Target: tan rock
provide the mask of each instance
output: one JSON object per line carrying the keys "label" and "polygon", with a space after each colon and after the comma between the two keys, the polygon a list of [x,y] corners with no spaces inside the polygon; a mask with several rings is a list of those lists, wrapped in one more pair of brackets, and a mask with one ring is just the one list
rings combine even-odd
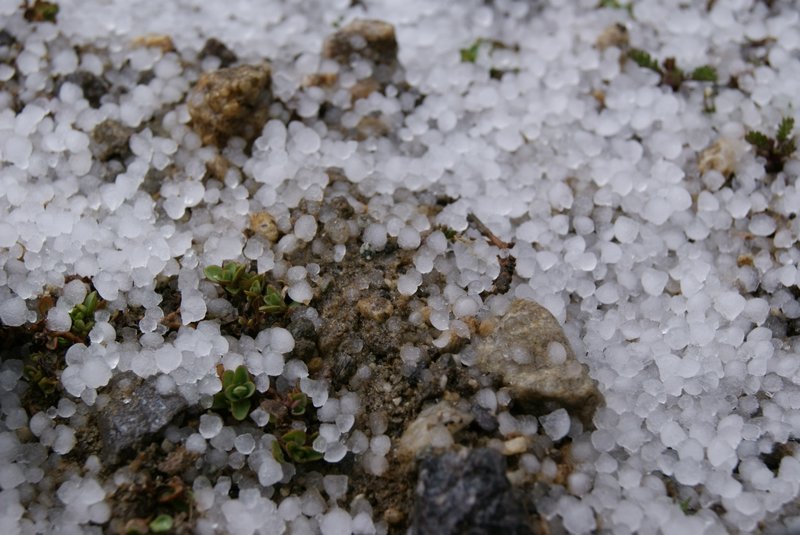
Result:
{"label": "tan rock", "polygon": [[260,134],[268,118],[269,108],[272,101],[271,80],[271,68],[269,64],[247,65],[221,69],[203,74],[190,92],[187,103],[192,122],[192,127],[199,136],[204,144],[211,144],[223,147],[231,137],[238,136],[250,142]]}
{"label": "tan rock", "polygon": [[727,178],[733,175],[735,171],[738,158],[739,148],[734,140],[721,137],[701,152],[698,158],[698,169],[702,173],[712,170],[717,171]]}
{"label": "tan rock", "polygon": [[414,459],[427,450],[432,448],[436,449],[447,448],[454,444],[452,434],[464,428],[472,422],[474,416],[459,409],[452,403],[448,401],[440,401],[440,402],[421,411],[417,417],[405,430],[398,443],[397,456],[402,459]]}
{"label": "tan rock", "polygon": [[[516,298],[511,304],[506,314],[501,318],[492,334],[476,343],[476,366],[483,372],[493,376],[507,388],[517,408],[533,415],[545,415],[559,408],[564,408],[588,426],[596,409],[604,401],[595,383],[590,377],[586,366],[578,362],[559,323],[546,309],[534,302]],[[548,345],[552,342],[559,342],[566,350],[566,358],[554,364],[548,356]]]}
{"label": "tan rock", "polygon": [[249,218],[249,228],[254,234],[262,237],[268,241],[273,243],[277,241],[279,237],[279,230],[272,215],[264,211],[252,213]]}

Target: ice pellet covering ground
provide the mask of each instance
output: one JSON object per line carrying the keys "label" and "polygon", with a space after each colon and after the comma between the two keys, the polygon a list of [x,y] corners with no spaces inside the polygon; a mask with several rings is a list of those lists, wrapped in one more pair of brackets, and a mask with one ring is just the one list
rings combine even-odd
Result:
{"label": "ice pellet covering ground", "polygon": [[[542,303],[562,322],[580,360],[587,363],[606,400],[590,432],[571,426],[563,408],[541,418],[539,431],[556,440],[569,433],[576,462],[565,489],[541,501],[538,511],[547,518],[561,516],[569,533],[719,533],[755,531],[762,521],[778,530],[800,529],[796,509],[785,508],[800,496],[800,454],[796,449],[771,468],[763,461],[776,445],[800,439],[800,345],[796,332],[800,193],[797,184],[800,162],[792,158],[780,175],[770,178],[742,139],[749,128],[772,133],[781,118],[800,110],[800,15],[792,2],[643,0],[626,9],[597,9],[597,2],[466,1],[304,2],[188,2],[59,0],[58,26],[25,23],[17,0],[0,0],[2,24],[22,45],[14,65],[0,65],[0,80],[16,79],[18,95],[0,91],[0,321],[10,327],[38,320],[32,304],[48,285],[64,290],[46,320],[52,330],[69,327],[67,311],[82,300],[87,289],[64,276],[87,276],[110,308],[99,313],[88,346],[72,346],[62,378],[67,393],[90,407],[113,375],[129,369],[141,377],[160,376],[159,387],[197,404],[220,389],[214,366],[246,363],[262,392],[279,376],[299,381],[324,420],[314,447],[333,463],[352,451],[371,473],[381,474],[392,444],[379,422],[369,430],[351,429],[358,402],[329,392],[326,382],[311,380],[302,362],[284,362],[294,340],[279,329],[232,344],[206,316],[217,294],[203,281],[202,268],[228,260],[256,259],[260,270],[286,270],[282,255],[321,231],[313,216],[302,216],[276,246],[243,237],[248,213],[263,210],[282,215],[304,199],[321,200],[328,166],[338,167],[366,196],[377,195],[361,240],[379,251],[391,235],[402,249],[417,249],[415,265],[396,280],[398,293],[412,296],[449,246],[454,258],[448,279],[462,294],[431,303],[431,323],[444,332],[485,306],[479,296],[497,275],[497,249],[481,242],[449,245],[431,223],[463,232],[472,211],[503,240],[515,242],[516,276],[510,293]],[[376,533],[387,529],[365,502],[343,503],[346,481],[325,477],[326,502],[319,492],[277,500],[269,487],[292,475],[271,456],[271,438],[236,433],[211,413],[178,439],[216,466],[248,464],[260,483],[229,499],[230,479],[198,477],[193,484],[200,533]],[[52,489],[41,467],[47,455],[69,453],[81,413],[65,403],[54,413],[21,414],[16,395],[1,396],[5,432],[0,434],[0,533],[78,532],[108,521],[110,484],[94,464]],[[225,154],[243,170],[204,183],[205,163],[214,155],[187,126],[186,92],[200,73],[173,53],[129,46],[134,36],[168,34],[182,54],[193,57],[211,35],[226,43],[245,62],[272,61],[274,94],[299,111],[306,124],[270,121],[248,157],[234,144]],[[320,93],[299,88],[302,78],[319,70],[322,39],[355,16],[382,19],[395,25],[407,82],[427,97],[415,108],[395,88],[372,94],[345,112],[341,122],[348,128],[375,111],[392,123],[391,138],[348,141],[316,119]],[[704,85],[689,83],[677,93],[659,83],[657,74],[620,60],[620,48],[594,46],[603,31],[618,21],[627,27],[630,44],[690,69],[707,63],[717,68],[721,82],[710,113],[704,111]],[[91,155],[89,133],[108,117],[135,128],[166,108],[160,135],[146,129],[130,138],[133,160],[107,181]],[[47,78],[78,70],[103,74],[101,55],[73,51],[84,45],[110,50],[107,76],[130,91],[96,109],[89,106],[76,85],[64,82],[55,98],[46,97]],[[158,329],[163,315],[154,286],[158,275],[178,277],[183,327],[175,339],[165,340]],[[416,192],[430,189],[456,199],[431,222],[384,196],[402,187]],[[698,153],[721,137],[737,143],[734,180],[697,168]],[[137,337],[121,342],[108,320],[110,311],[144,307]],[[163,183],[158,203],[142,189],[148,170],[177,166],[181,179]],[[290,298],[305,303],[313,296],[304,269],[288,274]],[[554,462],[525,454],[519,466],[530,473],[555,475]],[[504,47],[480,46],[475,63],[461,61],[460,51],[479,39],[504,42]],[[21,369],[5,363],[0,384],[7,393],[14,389]],[[40,443],[22,445],[14,430],[26,425]],[[515,433],[520,423],[500,414],[500,433]],[[493,391],[476,396],[482,408],[498,408]],[[412,365],[420,354],[410,345],[398,356]],[[564,360],[564,347],[550,347],[549,359]],[[269,416],[259,409],[250,418],[263,426]],[[678,496],[668,495],[664,480],[675,483]],[[206,59],[201,69],[216,69],[216,60]]]}

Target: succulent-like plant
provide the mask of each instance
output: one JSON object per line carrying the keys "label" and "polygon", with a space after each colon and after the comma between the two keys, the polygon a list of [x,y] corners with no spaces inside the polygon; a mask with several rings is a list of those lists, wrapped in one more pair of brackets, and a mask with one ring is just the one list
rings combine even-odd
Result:
{"label": "succulent-like plant", "polygon": [[318,434],[309,435],[304,431],[300,429],[293,429],[283,434],[278,440],[273,443],[273,455],[275,459],[281,462],[285,461],[287,457],[296,463],[304,463],[316,461],[322,459],[323,454],[313,449],[312,444]]}
{"label": "succulent-like plant", "polygon": [[239,313],[238,321],[243,328],[250,331],[256,331],[263,328],[266,321],[266,316],[286,313],[290,305],[285,301],[284,294],[267,283],[266,274],[256,274],[245,265],[234,262],[230,262],[222,266],[213,265],[206,267],[204,271],[207,278],[222,287],[228,295],[231,302]]}
{"label": "succulent-like plant", "polygon": [[92,291],[87,295],[82,303],[75,306],[69,313],[72,323],[70,331],[76,336],[82,339],[85,339],[95,324],[94,317],[99,301],[98,295],[96,291]]}
{"label": "succulent-like plant", "polygon": [[255,392],[255,386],[245,365],[241,365],[234,370],[226,370],[222,376],[222,391],[216,394],[214,398],[213,408],[217,410],[228,409],[235,419],[241,421],[245,419],[250,411],[251,403],[251,398]]}

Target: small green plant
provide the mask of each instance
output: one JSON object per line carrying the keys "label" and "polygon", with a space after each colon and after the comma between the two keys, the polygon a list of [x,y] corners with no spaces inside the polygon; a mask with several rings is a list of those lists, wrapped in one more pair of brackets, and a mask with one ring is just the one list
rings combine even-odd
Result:
{"label": "small green plant", "polygon": [[322,459],[323,454],[313,449],[312,444],[318,434],[308,435],[305,431],[298,429],[293,429],[280,436],[273,444],[273,455],[275,459],[284,463],[287,457],[295,463],[306,463],[316,461]]}
{"label": "small green plant", "polygon": [[659,74],[662,77],[660,83],[669,87],[674,91],[678,91],[683,83],[687,81],[708,82],[716,83],[717,79],[717,73],[714,67],[707,65],[699,66],[688,74],[677,66],[675,58],[671,57],[666,58],[660,65],[655,58],[645,51],[637,48],[631,48],[628,53],[628,57],[638,65],[643,68],[651,70]]}
{"label": "small green plant", "polygon": [[59,11],[59,7],[56,3],[43,0],[35,0],[32,4],[27,0],[25,0],[23,4],[25,19],[30,22],[48,22],[55,23]]}
{"label": "small green plant", "polygon": [[99,302],[99,298],[96,291],[92,291],[87,295],[82,303],[75,306],[69,313],[72,323],[70,331],[79,338],[85,339],[95,324],[94,318]]}
{"label": "small green plant", "polygon": [[150,522],[148,526],[150,531],[154,533],[163,533],[171,530],[173,526],[173,519],[171,515],[165,514],[159,514]]}
{"label": "small green plant", "polygon": [[293,303],[287,303],[283,292],[268,284],[265,274],[258,274],[248,269],[246,265],[233,262],[220,266],[212,265],[205,268],[204,272],[207,279],[223,288],[228,295],[231,302],[239,313],[239,325],[248,330],[254,331],[262,329],[266,321],[266,316],[285,314]]}
{"label": "small green plant", "polygon": [[476,62],[481,44],[483,44],[484,40],[478,37],[469,47],[460,49],[460,57],[462,62],[469,63],[474,63]]}
{"label": "small green plant", "polygon": [[250,399],[253,395],[255,391],[255,386],[245,365],[241,365],[234,370],[227,370],[223,373],[222,380],[222,391],[215,395],[212,408],[216,410],[228,409],[235,419],[241,421],[245,419],[250,411],[251,403]]}
{"label": "small green plant", "polygon": [[765,170],[769,173],[777,173],[783,170],[785,163],[795,152],[797,147],[796,138],[791,135],[794,128],[794,118],[790,117],[784,117],[779,124],[776,134],[774,138],[769,137],[760,131],[748,131],[744,139],[755,148],[757,156],[764,158],[765,162]]}

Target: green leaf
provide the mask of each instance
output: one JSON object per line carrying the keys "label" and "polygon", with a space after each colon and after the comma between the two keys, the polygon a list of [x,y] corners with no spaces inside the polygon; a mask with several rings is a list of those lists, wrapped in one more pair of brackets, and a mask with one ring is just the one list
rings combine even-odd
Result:
{"label": "green leaf", "polygon": [[277,440],[272,443],[272,449],[273,457],[279,462],[285,462],[285,457],[284,459],[283,451],[278,441]]}
{"label": "green leaf", "polygon": [[99,301],[98,295],[96,291],[92,291],[92,292],[88,294],[83,303],[85,307],[85,312],[93,315],[95,311]]}
{"label": "green leaf", "polygon": [[171,530],[173,526],[173,519],[170,515],[164,514],[159,514],[149,525],[150,530],[156,533],[162,533]]}
{"label": "green leaf", "polygon": [[310,446],[300,446],[294,443],[288,443],[286,447],[287,452],[293,461],[299,463],[304,463],[316,461],[322,459],[323,454],[315,450]]}
{"label": "green leaf", "polygon": [[477,59],[479,50],[482,43],[482,39],[478,38],[470,47],[466,48],[460,49],[460,57],[462,62],[475,63]]}
{"label": "green leaf", "polygon": [[213,396],[213,400],[212,409],[214,410],[220,410],[228,408],[229,403],[223,391],[218,393]]}
{"label": "green leaf", "polygon": [[660,74],[663,74],[661,68],[658,63],[650,54],[643,50],[635,48],[631,48],[628,53],[628,57],[631,59],[641,67],[649,69]]}
{"label": "green leaf", "polygon": [[776,138],[779,142],[783,142],[787,140],[792,131],[794,127],[794,122],[795,122],[793,117],[784,117],[779,125],[776,136]]}
{"label": "green leaf", "polygon": [[231,401],[231,413],[236,420],[241,421],[245,419],[250,411],[251,404],[249,399],[245,399],[241,400]]}
{"label": "green leaf", "polygon": [[759,131],[750,131],[746,133],[745,140],[750,144],[759,149],[769,150],[768,149],[770,145],[770,140],[766,135]]}
{"label": "green leaf", "polygon": [[704,65],[695,69],[691,75],[691,79],[696,81],[717,82],[717,73],[714,67],[708,65]]}
{"label": "green leaf", "polygon": [[234,379],[235,375],[233,370],[224,370],[222,378],[222,382],[223,390],[227,389],[230,386],[234,384]]}
{"label": "green leaf", "polygon": [[237,385],[241,385],[249,381],[249,374],[246,366],[241,365],[236,368],[234,375],[234,379],[233,383]]}
{"label": "green leaf", "polygon": [[205,267],[204,271],[206,278],[214,282],[220,282],[223,278],[223,269],[219,266],[213,265]]}
{"label": "green leaf", "polygon": [[285,444],[305,445],[307,438],[305,431],[297,429],[286,432],[281,438]]}

